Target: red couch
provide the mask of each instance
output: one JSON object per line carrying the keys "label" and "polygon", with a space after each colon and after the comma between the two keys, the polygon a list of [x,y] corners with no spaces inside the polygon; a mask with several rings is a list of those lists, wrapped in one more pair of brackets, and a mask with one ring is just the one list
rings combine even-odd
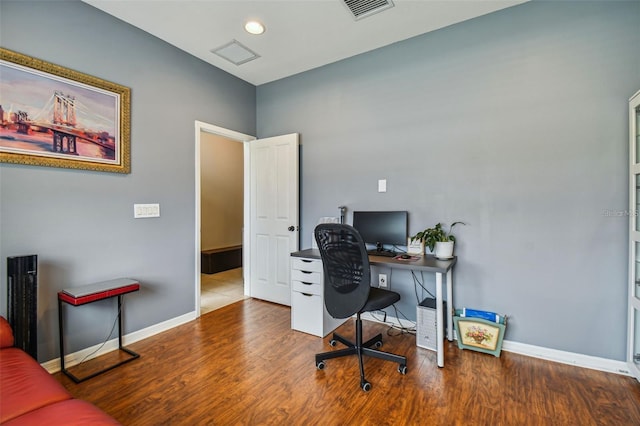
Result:
{"label": "red couch", "polygon": [[10,325],[5,318],[0,317],[0,424],[7,425],[46,425],[50,426],[61,425],[121,425],[118,422],[90,403],[76,399],[55,379],[30,356],[20,349],[13,347],[14,339]]}

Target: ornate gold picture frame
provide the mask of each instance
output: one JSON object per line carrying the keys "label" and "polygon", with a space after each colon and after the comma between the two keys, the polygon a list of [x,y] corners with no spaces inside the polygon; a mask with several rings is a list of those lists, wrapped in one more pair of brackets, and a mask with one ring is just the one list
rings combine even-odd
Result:
{"label": "ornate gold picture frame", "polygon": [[20,164],[123,173],[130,173],[130,89],[114,83],[57,65],[2,48],[0,48],[0,162]]}

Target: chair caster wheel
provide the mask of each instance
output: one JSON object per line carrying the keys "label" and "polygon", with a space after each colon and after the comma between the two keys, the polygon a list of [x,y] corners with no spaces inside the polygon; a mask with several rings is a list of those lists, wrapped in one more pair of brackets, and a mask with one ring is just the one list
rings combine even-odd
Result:
{"label": "chair caster wheel", "polygon": [[363,391],[367,392],[370,391],[372,386],[371,385],[369,382],[364,382],[362,385],[362,387]]}
{"label": "chair caster wheel", "polygon": [[398,368],[398,372],[403,375],[406,375],[407,371],[407,369],[406,365],[399,365]]}
{"label": "chair caster wheel", "polygon": [[329,344],[331,347],[335,347],[337,345],[337,341],[333,339],[331,340],[330,340]]}
{"label": "chair caster wheel", "polygon": [[377,341],[374,346],[376,347],[374,348],[381,348],[383,346],[383,342],[381,341]]}
{"label": "chair caster wheel", "polygon": [[321,362],[316,363],[316,366],[318,370],[323,370],[325,368],[325,364],[324,361],[319,361]]}

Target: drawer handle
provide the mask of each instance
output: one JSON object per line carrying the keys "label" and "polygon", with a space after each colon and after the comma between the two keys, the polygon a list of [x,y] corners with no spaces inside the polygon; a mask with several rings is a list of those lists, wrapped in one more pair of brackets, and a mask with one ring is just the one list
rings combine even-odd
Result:
{"label": "drawer handle", "polygon": [[301,260],[302,262],[309,263],[313,262],[312,260],[302,259]]}
{"label": "drawer handle", "polygon": [[307,274],[311,274],[314,272],[310,271],[303,271],[305,270],[301,271],[302,273]]}
{"label": "drawer handle", "polygon": [[313,295],[314,294],[304,293],[300,293],[303,295],[308,297],[312,297]]}
{"label": "drawer handle", "polygon": [[302,284],[307,285],[311,285],[314,283],[301,281]]}

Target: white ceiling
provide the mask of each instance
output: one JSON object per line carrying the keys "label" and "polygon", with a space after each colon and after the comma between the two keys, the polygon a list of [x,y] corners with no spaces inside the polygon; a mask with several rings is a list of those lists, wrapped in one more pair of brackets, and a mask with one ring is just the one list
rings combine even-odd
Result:
{"label": "white ceiling", "polygon": [[[259,85],[315,68],[437,29],[522,3],[527,0],[392,0],[396,6],[357,21],[342,0],[82,0],[85,2],[141,29],[187,52],[252,84]],[[255,60],[239,65],[227,61],[210,52],[235,39],[259,55]],[[266,32],[258,36],[244,32],[244,22],[249,19],[259,19],[266,27]]]}

